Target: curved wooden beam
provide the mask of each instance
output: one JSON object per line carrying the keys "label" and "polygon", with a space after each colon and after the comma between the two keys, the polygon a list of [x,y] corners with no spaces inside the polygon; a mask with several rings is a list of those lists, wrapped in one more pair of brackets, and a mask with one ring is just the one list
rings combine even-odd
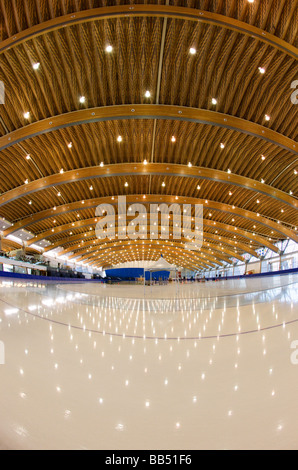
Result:
{"label": "curved wooden beam", "polygon": [[[191,265],[186,263],[184,264],[180,263],[179,267],[191,271],[196,271],[205,272],[211,269],[209,266],[209,268],[205,265],[200,265],[199,263],[196,265]],[[99,265],[95,262],[90,265],[95,269],[100,269],[104,271],[108,271],[110,269],[117,269],[118,266],[122,264],[122,263],[114,265],[111,268],[111,264],[107,263],[102,266]],[[174,264],[175,260],[175,259],[170,256],[168,256],[168,260]]]}
{"label": "curved wooden beam", "polygon": [[[133,203],[137,202],[148,203],[154,203],[158,204],[165,203],[170,204],[174,203],[197,204],[202,204],[211,209],[216,211],[223,212],[250,220],[255,223],[262,225],[280,234],[285,238],[289,238],[298,243],[298,238],[297,234],[288,228],[256,213],[230,205],[212,201],[206,201],[202,199],[179,196],[178,202],[174,196],[168,195],[147,195],[145,201],[142,195],[127,195],[127,203]],[[4,238],[20,230],[25,229],[44,220],[57,217],[60,215],[91,208],[95,208],[101,204],[117,204],[117,197],[105,197],[85,200],[83,205],[81,201],[59,206],[54,211],[54,208],[45,210],[30,216],[15,223],[14,225],[3,232]]]}
{"label": "curved wooden beam", "polygon": [[[197,269],[195,270],[201,269],[199,270],[211,269],[209,265],[202,263],[204,262],[195,262],[195,264],[187,264],[190,262],[183,262],[179,260],[179,267],[183,267],[185,269],[191,269],[189,270]],[[97,259],[93,259],[90,263],[79,263],[83,265],[91,267],[105,269],[105,268],[111,266],[109,265],[111,264],[106,261],[105,260],[104,265],[101,261],[100,264]],[[174,255],[169,255],[169,257],[167,253],[167,258],[173,259],[174,263],[175,259]],[[76,261],[74,261],[75,266],[76,265]]]}
{"label": "curved wooden beam", "polygon": [[[198,252],[193,252],[189,251],[181,245],[175,244],[178,246],[174,247],[185,254],[184,255],[193,260],[197,259],[199,263],[214,267],[216,265],[223,266],[223,263],[219,261],[215,257],[208,255],[201,254]],[[102,251],[103,256],[100,257],[104,259],[115,253],[122,252],[127,252],[128,247],[122,243],[118,242],[115,247],[111,247],[109,253],[107,253],[107,248],[103,248]],[[143,242],[139,240],[130,245],[132,253],[139,247],[147,246],[149,245],[157,247],[158,250],[162,250],[161,243],[157,244],[157,241],[153,242],[148,241],[143,243]],[[76,262],[80,262],[87,261],[94,259],[94,254],[99,250],[95,249],[81,256],[76,255],[68,259],[72,260],[76,259]],[[174,250],[170,250],[174,258],[175,254]],[[97,259],[99,262],[99,254]]]}
{"label": "curved wooden beam", "polygon": [[[260,257],[250,246],[240,242],[236,240],[234,240],[221,236],[216,235],[208,232],[204,232],[203,236],[204,240],[209,239],[213,240],[218,242],[219,241],[235,248],[235,244],[237,247],[245,252],[250,254],[255,257],[258,258]],[[144,240],[150,240],[150,236],[151,234],[149,226],[148,228],[147,235],[147,239]],[[189,243],[189,240],[183,237],[181,238],[185,243]],[[161,233],[161,226],[156,226],[156,230],[158,229],[159,233]],[[161,243],[165,243],[164,239],[159,238],[159,242]],[[106,240],[102,241],[100,241],[100,244],[105,243]],[[118,224],[116,224],[116,229],[118,229]],[[176,241],[175,240],[171,240],[171,243]],[[233,252],[230,256],[234,256]],[[85,237],[82,236],[82,241]],[[93,232],[93,237],[95,236]],[[194,251],[198,251],[196,250],[194,249]]]}
{"label": "curved wooden beam", "polygon": [[251,247],[240,242],[236,240],[232,240],[225,237],[219,236],[209,233],[204,233],[204,239],[210,239],[216,241],[221,241],[221,242],[234,247],[235,249],[235,246],[240,249],[244,251],[246,253],[248,253],[257,258],[260,258],[260,254],[259,256]]}
{"label": "curved wooden beam", "polygon": [[259,138],[285,149],[298,156],[298,146],[295,141],[279,133],[261,125],[236,117],[209,110],[169,105],[147,105],[133,104],[131,105],[123,105],[103,107],[81,110],[59,115],[27,125],[8,134],[0,138],[0,151],[29,139],[57,130],[65,128],[89,123],[114,120],[141,119],[151,119],[178,120],[210,125],[229,129]]}
{"label": "curved wooden beam", "polygon": [[[69,243],[76,242],[80,242],[75,245],[64,249],[60,253],[59,251],[59,256],[63,256],[67,254],[72,252],[77,246],[78,250],[83,242],[88,243],[83,246],[88,246],[90,240],[92,239],[92,242],[90,242],[90,246],[92,246],[94,239],[94,232],[91,231],[85,234],[80,234],[70,237],[68,241]],[[226,247],[219,247],[218,245],[214,245],[208,242],[208,247],[212,248],[212,250],[217,252],[221,254],[223,261],[230,262],[229,257],[237,257],[237,254],[230,250]],[[52,251],[58,248],[63,248],[61,242],[57,242],[57,243],[46,248],[45,247],[44,253]],[[201,249],[202,252],[206,251],[208,252],[209,250],[203,246]],[[239,255],[238,259],[242,261],[244,259]],[[160,242],[164,242],[163,240],[159,240]],[[145,241],[144,239],[140,241]]]}
{"label": "curved wooden beam", "polygon": [[[230,250],[226,246],[219,247],[218,245],[214,245],[212,242],[208,242],[208,246],[214,251],[220,254],[219,258],[220,258],[230,264],[230,259],[231,257],[239,259],[240,261],[244,261],[244,258],[240,255]],[[83,246],[88,246],[90,242],[90,246],[94,245],[93,244],[94,238],[94,232],[92,235],[91,231],[86,237],[81,234],[74,237],[74,241],[81,242],[76,245],[80,250],[80,244],[82,245],[83,241],[88,243]],[[70,247],[59,252],[59,257],[66,255],[73,252],[74,247]],[[208,254],[209,248],[203,246],[203,247],[199,250]],[[48,252],[60,247],[61,245],[57,243],[57,246],[53,247],[52,250],[50,248],[46,251]],[[145,240],[138,240],[141,241],[150,241],[151,244],[155,241]],[[159,243],[165,243],[165,240],[159,240]],[[171,241],[172,244],[175,241]],[[116,242],[110,242],[111,244]],[[92,239],[92,243],[90,241]]]}
{"label": "curved wooden beam", "polygon": [[272,251],[279,254],[280,250],[273,244],[268,241],[265,237],[258,235],[254,232],[248,232],[242,229],[235,226],[230,226],[230,225],[218,222],[213,222],[209,220],[204,220],[204,225],[227,232],[234,235],[237,235],[259,244],[262,247],[267,247]]}
{"label": "curved wooden beam", "polygon": [[169,176],[194,178],[200,180],[209,180],[221,183],[238,186],[244,189],[253,191],[275,199],[298,210],[298,200],[286,193],[271,186],[249,178],[234,174],[230,174],[226,172],[209,168],[195,167],[190,167],[186,165],[177,164],[155,163],[148,163],[145,165],[142,163],[122,163],[120,164],[107,165],[106,167],[94,167],[77,169],[49,176],[18,187],[14,189],[2,194],[0,198],[0,208],[15,200],[52,187],[91,179],[129,176],[150,175],[167,177]]}
{"label": "curved wooden beam", "polygon": [[[206,271],[211,270],[210,266],[203,264],[197,263],[183,262],[179,260],[179,268],[186,269],[192,271]],[[111,269],[117,269],[117,267],[126,261],[123,260],[122,262],[117,264],[111,265],[111,262],[105,261],[105,263],[103,264],[96,261],[91,262],[89,266],[95,269],[100,269],[104,271]],[[168,256],[167,257],[167,261],[170,261],[170,263],[175,264],[176,259],[170,255]],[[121,253],[120,256],[124,256]],[[140,258],[139,261],[143,261]]]}
{"label": "curved wooden beam", "polygon": [[[222,263],[217,262],[208,260],[207,258],[201,257],[194,258],[193,256],[189,255],[186,258],[186,254],[182,249],[181,252],[185,258],[185,263],[191,264],[191,262],[193,266],[199,266],[197,265],[203,266],[208,268],[223,267]],[[96,256],[91,255],[90,257],[86,256],[81,259],[78,259],[78,262],[88,262],[92,267],[92,260],[99,262],[104,266],[107,259],[112,258],[114,254],[122,254],[126,253],[126,249],[122,247],[118,247],[112,253],[104,255],[103,257],[99,258]],[[173,259],[177,259],[177,254],[171,251],[171,255]],[[131,253],[137,254],[136,246],[135,250],[131,250]],[[181,262],[178,263],[181,264]],[[176,262],[177,265],[177,260]]]}
{"label": "curved wooden beam", "polygon": [[[85,237],[81,235],[81,239],[74,245],[60,252],[58,257],[68,255],[66,254],[70,253],[74,254],[67,259],[71,259],[78,254],[77,251],[83,251],[91,247],[96,247],[96,248],[105,246],[107,248],[112,248],[115,244],[122,243],[117,240],[110,242],[106,245],[106,241],[94,239],[95,234],[93,233],[90,237]],[[230,257],[236,257],[234,252],[222,246],[222,251],[217,245],[211,245],[210,249],[217,252],[216,257],[228,263],[231,263]],[[149,244],[157,243],[157,241],[164,246],[167,244],[167,241],[161,239],[152,241],[149,239],[144,240],[140,238],[139,242],[145,242]],[[210,250],[208,248],[203,246],[200,250],[194,250],[194,253],[202,252],[206,254],[210,254]],[[178,247],[183,247],[183,243],[178,243],[180,242],[174,240],[170,240],[169,243]],[[128,239],[123,241],[124,242],[131,243],[131,240]],[[243,261],[244,259],[243,257],[238,255],[240,260]],[[187,239],[183,238],[182,240],[187,244]],[[252,256],[258,256],[254,251]],[[209,239],[213,240],[212,236]],[[206,235],[205,239],[209,237]],[[232,243],[230,244],[234,247]],[[224,242],[224,238],[222,241]]]}
{"label": "curved wooden beam", "polygon": [[[215,266],[211,267],[210,264],[205,263],[195,260],[194,261],[187,259],[182,261],[176,257],[171,254],[167,254],[167,261],[171,259],[171,264],[175,265],[180,268],[185,269],[192,271],[197,271],[201,270],[202,271],[206,270],[219,269],[224,269],[224,267],[219,266]],[[117,269],[118,264],[127,263],[127,260],[123,259],[119,263],[119,260],[116,265],[108,258],[99,263],[95,260],[90,262],[90,267],[97,269],[99,268],[104,271],[110,269]],[[131,261],[144,261],[141,257],[136,260],[133,257]],[[122,251],[120,251],[120,256],[124,256]]]}
{"label": "curved wooden beam", "polygon": [[[213,269],[211,267],[206,264],[205,264],[198,262],[184,261],[184,262],[179,260],[179,267],[182,267],[183,269],[196,270],[200,270],[200,271]],[[89,263],[85,266],[89,266],[96,269],[100,268],[101,270],[112,269],[116,269],[118,265],[118,264],[112,266],[111,268],[111,264],[107,261],[102,262],[98,263],[98,260],[94,259]],[[178,260],[173,255],[169,254],[169,256],[167,253],[167,260],[171,260],[171,263],[174,264]],[[119,256],[123,256],[121,252]],[[144,261],[142,260],[140,259],[140,261]],[[127,262],[125,261],[123,260],[123,262]]]}
{"label": "curved wooden beam", "polygon": [[[93,264],[102,263],[100,264],[106,263],[106,259],[113,256],[114,250],[109,252],[104,255],[100,255],[97,259],[93,255],[86,259],[85,258],[80,261],[80,259],[77,260],[78,264],[83,262],[88,261],[88,266],[92,266]],[[188,252],[187,253],[192,261],[193,265],[198,265],[202,266],[206,268],[215,267],[216,264],[222,267],[222,263],[216,263],[210,261],[205,258],[197,257],[193,256]],[[127,251],[127,245],[119,244],[115,248],[115,252],[122,253]],[[132,246],[132,250],[128,250],[132,253],[135,253],[137,248],[142,247],[146,245],[139,242]],[[153,247],[156,247],[158,251],[165,248],[159,245],[152,243]],[[171,251],[171,256],[173,259],[177,258],[177,254]],[[177,247],[182,254],[187,251],[181,247]],[[76,263],[76,260],[72,261]],[[149,242],[146,244],[149,245]],[[186,262],[183,264],[186,265]]]}
{"label": "curved wooden beam", "polygon": [[[248,232],[240,228],[226,224],[218,222],[213,222],[208,219],[204,219],[203,223],[204,225],[215,229],[219,229],[229,233],[233,233],[253,241],[261,246],[264,246],[268,248],[272,251],[279,254],[280,250],[273,244],[269,242],[266,238],[258,235],[253,235],[253,232]],[[86,219],[82,220],[76,222],[58,226],[55,226],[55,229],[50,229],[39,234],[34,238],[28,241],[28,246],[38,243],[51,237],[58,234],[67,232],[70,230],[74,230],[78,228],[90,227],[94,227],[101,218],[94,218],[90,219]],[[53,248],[49,247],[45,248],[45,252],[49,251],[58,247],[66,243],[70,243],[73,238],[68,236],[60,240]],[[170,214],[170,220],[173,221],[173,216]]]}
{"label": "curved wooden beam", "polygon": [[285,41],[270,33],[244,22],[219,14],[201,10],[190,8],[160,5],[123,5],[112,7],[105,7],[87,10],[82,11],[56,18],[34,26],[18,33],[2,42],[0,46],[0,54],[12,48],[45,34],[67,27],[88,22],[120,18],[135,17],[156,17],[169,18],[210,24],[228,29],[248,36],[260,41],[285,53],[296,59],[298,55],[297,49]]}
{"label": "curved wooden beam", "polygon": [[[107,256],[113,255],[113,248],[116,247],[122,249],[125,247],[125,251],[127,251],[127,247],[131,247],[133,250],[135,247],[152,246],[156,246],[159,250],[172,247],[173,246],[177,249],[184,251],[187,256],[194,259],[196,261],[199,256],[200,260],[198,263],[206,264],[208,265],[214,263],[220,266],[224,266],[214,255],[210,255],[207,250],[206,254],[195,251],[193,252],[186,249],[180,244],[176,242],[171,242],[170,245],[166,246],[159,241],[151,241],[147,240],[143,241],[142,240],[138,240],[131,245],[131,241],[124,241],[124,243],[120,242],[113,243],[113,246],[103,247],[100,251],[105,251],[108,249],[110,250]],[[86,260],[93,259],[94,252],[98,252],[98,245],[95,249],[79,258],[78,262]],[[231,252],[231,256],[238,259],[244,263],[245,259],[239,255]],[[76,255],[69,257],[69,259],[76,259],[78,258],[77,253]],[[228,263],[233,264],[229,259]],[[175,258],[175,254],[175,253],[171,255]],[[201,259],[202,255],[204,259]],[[95,260],[96,263],[99,260]],[[94,263],[90,263],[91,266]],[[208,261],[207,263],[206,258]]]}
{"label": "curved wooden beam", "polygon": [[[235,250],[235,247],[242,250],[246,253],[248,253],[257,258],[261,258],[251,247],[240,242],[236,240],[232,240],[221,236],[217,236],[213,234],[204,232],[203,238],[205,243],[208,239],[216,242],[220,242],[227,245],[233,247]],[[164,244],[167,243],[166,241],[161,239],[155,240],[150,240],[150,230],[148,230],[148,239],[142,239],[136,241],[144,242]],[[244,258],[236,253],[227,249],[226,248],[226,252],[232,257],[237,257],[239,260],[244,261]],[[91,246],[96,246],[105,244],[107,240],[98,240],[98,245],[91,243]],[[189,243],[189,240],[183,237],[182,236],[180,247],[184,243]],[[110,244],[119,243],[117,239],[108,243]],[[169,240],[170,243],[178,243],[174,240]],[[193,252],[197,253],[200,251],[195,249],[194,248]],[[222,246],[222,252],[224,252],[225,248]],[[87,238],[83,236],[82,241]],[[128,239],[126,240],[132,242],[132,241]],[[82,251],[84,248],[82,246]],[[59,256],[61,255],[59,252]]]}
{"label": "curved wooden beam", "polygon": [[[204,242],[207,240],[211,240],[216,242],[220,241],[222,243],[234,248],[236,247],[241,250],[257,258],[261,257],[250,247],[239,242],[230,240],[229,238],[222,237],[218,237],[210,233],[204,233]],[[228,250],[223,247],[222,252],[229,252],[229,256],[237,258],[241,261],[245,261],[243,257],[232,251]],[[165,240],[160,239],[155,241],[148,239],[146,240],[136,240],[141,242],[146,241],[150,243],[159,242],[159,244],[165,243]],[[101,245],[105,242],[99,241],[98,245],[92,243],[91,246],[96,246]],[[186,238],[182,238],[182,242],[188,243],[190,242]],[[200,250],[193,250],[193,253],[198,253]],[[175,243],[175,241],[171,239],[170,243]],[[118,243],[118,241],[114,241],[113,243]],[[68,258],[72,260],[72,257]],[[82,246],[82,251],[84,248]],[[188,251],[191,253],[191,251],[187,250]]]}
{"label": "curved wooden beam", "polygon": [[[149,246],[153,246],[157,247],[157,250],[161,250],[169,247],[169,245],[163,244],[157,241],[158,240],[153,241],[143,240],[136,240],[137,247],[142,247],[147,245]],[[207,263],[205,259],[197,261],[196,255],[199,252],[192,252],[184,249],[184,247],[176,243],[178,249],[185,251],[186,255],[192,257],[193,255],[196,265],[200,264],[204,265],[203,268],[206,268],[206,266],[210,269],[208,265],[213,263],[208,262]],[[133,244],[129,241],[123,241],[125,243],[117,242],[117,246],[121,247],[125,246],[125,248],[130,247],[134,250],[135,243]],[[95,257],[91,255],[90,262],[88,262],[88,267],[98,263],[98,259],[94,259]],[[244,263],[245,259],[239,255],[231,252],[231,256],[238,259]],[[112,256],[113,252],[110,246],[110,250],[106,257]],[[171,252],[170,256],[175,260],[177,256],[176,253],[172,254]],[[180,263],[186,268],[187,264],[182,262]],[[218,263],[216,259],[216,264],[221,265],[223,263]],[[233,264],[229,259],[229,264]],[[214,250],[212,246],[213,251],[216,251],[216,249]],[[194,265],[191,266],[193,269]],[[171,245],[175,243],[171,243]],[[101,265],[101,267],[105,265]],[[115,245],[115,243],[112,244]],[[106,248],[103,249],[106,250]]]}
{"label": "curved wooden beam", "polygon": [[[83,255],[86,253],[81,253],[82,249],[83,249],[81,245],[77,244],[75,247],[76,253],[72,252],[74,251],[70,249],[68,250],[64,250],[63,252],[59,253],[59,257],[62,256],[66,256],[69,254],[71,254],[69,258],[67,259],[72,259],[78,256]],[[228,251],[224,250],[221,253],[217,250],[213,249],[213,245],[212,247],[213,255],[216,250],[216,253],[215,258],[225,262],[229,264],[232,264],[231,259],[226,256],[222,253],[225,253]],[[101,244],[93,244],[93,242],[89,242],[85,245],[85,249],[93,247],[100,248]],[[200,253],[206,255],[210,254],[210,250],[206,248],[201,248]],[[176,244],[173,243],[174,246],[178,247],[183,248],[183,246],[176,243]],[[153,244],[153,242],[146,240],[147,244]],[[234,255],[231,251],[229,257],[234,257]],[[121,246],[125,246],[124,242]],[[102,249],[110,248],[109,247],[109,246],[106,246],[108,247]],[[127,246],[129,246],[128,243]],[[160,243],[159,246],[161,246]],[[172,245],[172,241],[171,244]]]}

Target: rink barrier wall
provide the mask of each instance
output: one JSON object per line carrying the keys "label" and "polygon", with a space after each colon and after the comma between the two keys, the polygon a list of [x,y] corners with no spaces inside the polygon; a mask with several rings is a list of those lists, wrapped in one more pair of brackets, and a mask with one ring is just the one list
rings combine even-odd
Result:
{"label": "rink barrier wall", "polygon": [[[13,273],[4,272],[0,271],[0,277],[7,278],[25,280],[35,280],[45,282],[53,281],[66,282],[78,283],[85,282],[101,282],[101,279],[94,279],[74,278],[56,277],[44,276],[32,275]],[[217,278],[215,277],[207,278],[205,279],[209,281],[220,280],[232,280],[234,279],[267,277],[281,275],[293,274],[298,273],[298,268],[288,270],[272,272],[268,273],[263,273],[248,275],[242,275]],[[152,278],[156,277],[157,281],[164,273],[170,274],[167,272],[160,272],[156,273],[152,273]],[[111,271],[107,271],[107,276],[122,277],[115,274],[114,270],[109,270]],[[144,275],[144,270],[140,268],[141,273],[140,277]],[[127,277],[122,279],[127,280]],[[148,274],[146,272],[146,279]]]}
{"label": "rink barrier wall", "polygon": [[216,280],[226,280],[241,279],[246,278],[244,279],[250,278],[269,277],[281,275],[293,274],[298,273],[298,268],[294,268],[296,269],[293,269],[278,271],[264,273],[260,273],[248,275],[249,274],[243,275],[231,276],[218,278],[214,277],[211,277],[205,279],[209,281]]}
{"label": "rink barrier wall", "polygon": [[31,280],[37,280],[45,282],[49,281],[70,282],[68,281],[75,282],[99,282],[99,280],[98,279],[92,280],[84,278],[80,278],[52,277],[50,276],[32,275],[16,273],[12,273],[1,271],[0,272],[0,277],[16,279]]}

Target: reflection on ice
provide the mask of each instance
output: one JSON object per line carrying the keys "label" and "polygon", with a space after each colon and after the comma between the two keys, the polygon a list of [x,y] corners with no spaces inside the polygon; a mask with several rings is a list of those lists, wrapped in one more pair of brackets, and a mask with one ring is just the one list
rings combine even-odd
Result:
{"label": "reflection on ice", "polygon": [[[21,284],[27,287],[26,294],[30,296],[30,292],[39,293],[40,303],[35,305],[30,305],[22,310],[31,314],[70,328],[78,328],[85,332],[122,337],[133,337],[145,339],[152,339],[156,338],[165,340],[178,339],[189,339],[216,338],[232,335],[239,335],[281,326],[285,327],[286,323],[298,321],[298,316],[295,312],[298,301],[298,283],[294,284],[295,279],[289,277],[288,284],[262,291],[249,291],[241,294],[219,295],[211,296],[209,290],[207,298],[200,297],[191,298],[191,286],[185,286],[185,292],[181,294],[181,298],[119,298],[115,297],[115,291],[99,285],[93,287],[93,292],[96,288],[99,295],[83,293],[83,289],[88,287],[88,284],[56,286],[50,285],[41,286]],[[287,305],[287,315],[286,320],[276,309],[276,305]],[[272,312],[262,310],[262,304],[272,304]],[[246,305],[249,310],[243,315],[243,309]],[[215,292],[217,287],[213,284]],[[140,288],[136,287],[136,293]],[[134,291],[130,290],[129,295]],[[80,292],[75,291],[80,288]]]}
{"label": "reflection on ice", "polygon": [[[195,297],[187,286],[181,286],[180,297],[132,298],[132,290],[128,290],[128,298],[123,297],[123,292],[97,286],[90,288],[87,284],[58,286],[54,284],[0,282],[0,339],[5,343],[6,365],[0,367],[0,442],[14,448],[101,448],[105,449],[142,448],[252,448],[256,446],[263,448],[291,447],[297,431],[297,407],[298,367],[291,359],[296,351],[293,347],[298,339],[298,277],[288,277],[263,284],[263,291],[248,281],[237,295],[235,284],[226,284],[227,296],[219,282],[197,291]],[[8,310],[15,310],[17,314],[5,315]],[[93,295],[97,288],[100,295]]]}

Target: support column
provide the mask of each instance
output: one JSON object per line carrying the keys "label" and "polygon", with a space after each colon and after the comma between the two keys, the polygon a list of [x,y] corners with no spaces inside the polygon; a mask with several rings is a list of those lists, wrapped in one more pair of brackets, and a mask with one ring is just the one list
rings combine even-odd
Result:
{"label": "support column", "polygon": [[282,269],[282,257],[284,253],[284,252],[281,251],[280,254],[280,258],[279,271],[283,270]]}
{"label": "support column", "polygon": [[26,252],[27,242],[25,241],[23,241],[22,246],[22,252],[23,256],[26,256]]}

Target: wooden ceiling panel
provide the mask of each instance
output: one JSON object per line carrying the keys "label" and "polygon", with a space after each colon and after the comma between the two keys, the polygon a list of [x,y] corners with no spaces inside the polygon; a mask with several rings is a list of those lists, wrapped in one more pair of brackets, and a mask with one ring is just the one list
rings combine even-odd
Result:
{"label": "wooden ceiling panel", "polygon": [[[98,166],[103,161],[105,165],[119,163],[149,161],[153,139],[153,122],[149,120],[122,120],[88,124],[60,130],[27,140],[20,147],[16,145],[1,151],[0,162],[7,168],[7,178],[1,181],[1,193],[23,184],[26,179],[30,181],[46,176],[75,168]],[[274,181],[277,188],[276,179],[282,174],[280,190],[297,192],[297,184],[294,172],[297,165],[297,157],[273,144],[265,142],[259,139],[233,131],[200,124],[178,121],[158,120],[155,142],[154,161],[161,162],[186,164],[190,162],[195,166],[214,168],[224,171],[230,170],[234,173],[258,180],[263,179],[270,184]],[[119,135],[123,139],[121,143],[116,142]],[[174,135],[176,142],[170,142]],[[225,148],[221,149],[220,144],[224,144]],[[25,159],[30,154],[30,160]],[[72,148],[67,147],[72,143]]]}
{"label": "wooden ceiling panel", "polygon": [[[156,88],[162,24],[159,18],[139,18],[125,19],[120,20],[102,21],[75,26],[50,33],[5,52],[1,57],[1,78],[6,83],[6,108],[8,112],[4,115],[3,120],[10,131],[22,127],[27,123],[23,115],[27,110],[31,113],[30,122],[34,122],[53,116],[87,107],[91,108],[110,105],[148,102],[145,97],[145,91],[149,89],[153,92]],[[114,52],[108,55],[105,51],[108,44],[113,44]],[[33,63],[41,63],[40,69],[36,72],[33,68]],[[81,96],[86,96],[86,103],[82,106],[79,100]]]}
{"label": "wooden ceiling panel", "polygon": [[[226,2],[219,0],[169,0],[168,5],[178,7],[185,7],[207,11],[236,19],[263,29],[266,31],[286,40],[289,44],[297,44],[296,28],[297,22],[297,3],[291,0],[263,0],[250,5],[245,1],[241,1],[233,0]],[[89,9],[111,6],[124,5],[129,5],[133,2],[130,0],[30,0],[25,2],[22,0],[13,0],[13,9],[11,7],[11,0],[1,0],[1,12],[3,16],[3,27],[1,31],[1,41],[31,27],[62,16]],[[133,5],[143,4],[162,5],[166,4],[166,0],[134,0]]]}

